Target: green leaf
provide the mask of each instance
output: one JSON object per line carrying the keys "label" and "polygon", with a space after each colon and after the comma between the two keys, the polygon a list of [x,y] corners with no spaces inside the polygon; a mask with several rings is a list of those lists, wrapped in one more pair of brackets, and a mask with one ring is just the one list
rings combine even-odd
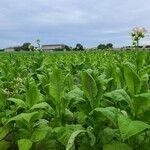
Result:
{"label": "green leaf", "polygon": [[137,134],[138,134],[146,129],[150,129],[150,125],[147,124],[141,121],[133,121],[126,117],[127,116],[120,115],[118,118],[118,124],[121,136],[123,140],[129,139],[131,137]]}
{"label": "green leaf", "polygon": [[42,95],[39,90],[37,86],[34,82],[32,82],[29,84],[29,88],[26,93],[26,103],[30,108],[35,104],[39,103],[39,102],[43,101],[43,99]]}
{"label": "green leaf", "polygon": [[4,137],[5,139],[5,137],[10,131],[11,130],[7,127],[0,127],[0,139],[1,141]]}
{"label": "green leaf", "polygon": [[139,92],[144,93],[148,92],[149,88],[148,85],[149,79],[149,75],[148,74],[144,74],[141,78],[141,91]]}
{"label": "green leaf", "polygon": [[51,108],[52,109],[50,105],[48,103],[44,102],[40,103],[34,105],[30,108],[31,110],[38,109],[47,109]]}
{"label": "green leaf", "polygon": [[42,141],[45,137],[46,139],[46,136],[52,132],[52,129],[49,127],[38,127],[40,128],[36,128],[32,135],[31,139],[33,140],[31,141],[37,142]]}
{"label": "green leaf", "polygon": [[115,140],[119,140],[120,138],[119,131],[118,133],[119,129],[113,129],[109,127],[106,127],[103,131],[102,137],[100,138],[102,138],[102,142],[104,145],[110,143]]}
{"label": "green leaf", "polygon": [[97,108],[93,110],[90,114],[90,115],[94,114],[93,115],[96,113],[100,113],[108,119],[115,124],[117,123],[117,121],[118,109],[114,107],[107,107],[105,108]]}
{"label": "green leaf", "polygon": [[32,146],[32,141],[28,139],[20,139],[19,141],[18,139],[18,144],[19,150],[30,150]]}
{"label": "green leaf", "polygon": [[33,112],[31,113],[22,113],[8,120],[8,123],[12,121],[15,121],[19,120],[23,121],[24,120],[28,122],[29,123],[32,119],[32,121],[39,117],[41,117],[40,113],[38,112]]}
{"label": "green leaf", "polygon": [[25,108],[26,106],[25,102],[22,100],[21,99],[9,98],[8,101],[14,102],[16,105],[22,108]]}
{"label": "green leaf", "polygon": [[122,73],[120,68],[116,66],[115,65],[112,69],[113,73],[113,77],[116,83],[117,87],[117,89],[123,88],[122,87],[122,79],[123,81],[122,77]]}
{"label": "green leaf", "polygon": [[64,83],[64,77],[60,69],[54,69],[50,77],[49,91],[51,96],[54,98],[55,98],[55,102],[58,103],[60,103],[61,98],[64,96],[64,86],[65,88]]}
{"label": "green leaf", "polygon": [[85,130],[80,130],[73,132],[68,141],[66,148],[66,150],[69,150],[73,147],[74,143],[74,142],[76,138],[79,134],[84,133],[87,131]]}
{"label": "green leaf", "polygon": [[9,147],[10,146],[8,142],[4,141],[0,141],[0,150],[7,150]]}
{"label": "green leaf", "polygon": [[146,109],[150,107],[150,93],[144,93],[140,94],[134,96],[136,97],[133,97],[134,104],[134,108],[136,112],[136,114],[142,114]]}
{"label": "green leaf", "polygon": [[66,75],[65,79],[64,83],[65,81],[65,84],[69,91],[72,90],[74,84],[73,77],[70,73]]}
{"label": "green leaf", "polygon": [[136,53],[136,60],[137,68],[138,70],[142,68],[143,68],[144,65],[146,61],[147,55],[147,53],[142,51],[138,51],[140,52]]}
{"label": "green leaf", "polygon": [[93,146],[95,144],[96,138],[92,132],[87,130],[87,132],[86,132],[90,140],[90,146]]}
{"label": "green leaf", "polygon": [[66,101],[62,101],[62,99],[64,96],[65,85],[64,84],[64,77],[61,70],[59,69],[54,68],[54,69],[51,75],[50,76],[49,92],[49,94],[55,99],[52,99],[53,103],[55,104],[56,110],[56,115],[58,118],[62,118],[61,117],[65,110],[65,106],[66,107],[63,102],[64,102]]}
{"label": "green leaf", "polygon": [[96,83],[93,77],[87,72],[83,72],[82,79],[82,85],[85,96],[87,97],[90,102],[91,106],[93,109],[99,106],[99,102],[100,101],[96,100],[97,92],[98,92]]}
{"label": "green leaf", "polygon": [[130,105],[131,107],[131,100],[129,96],[124,89],[118,89],[113,91],[112,91],[108,93],[104,94],[104,96],[109,98],[115,102],[124,101]]}
{"label": "green leaf", "polygon": [[74,145],[74,143],[78,135],[79,136],[81,133],[85,133],[84,137],[87,137],[87,135],[90,141],[90,146],[93,146],[95,144],[95,140],[96,140],[94,135],[93,134],[90,130],[76,130],[78,131],[73,132],[70,137],[66,146],[66,150],[68,150],[72,149],[72,148]]}
{"label": "green leaf", "polygon": [[76,85],[73,90],[69,91],[66,95],[65,98],[71,100],[71,99],[75,99],[75,101],[78,101],[78,99],[83,99],[83,91],[80,90],[80,87],[79,89]]}
{"label": "green leaf", "polygon": [[139,70],[140,77],[141,76],[142,76],[148,73],[149,75],[150,73],[150,65],[147,66],[143,67]]}
{"label": "green leaf", "polygon": [[132,150],[132,148],[126,144],[124,143],[111,143],[113,144],[108,144],[103,146],[103,150]]}
{"label": "green leaf", "polygon": [[72,133],[76,131],[81,130],[83,129],[81,125],[68,125],[64,127],[58,127],[54,129],[55,134],[56,133],[58,141],[64,145],[65,146],[66,146],[70,137]]}
{"label": "green leaf", "polygon": [[131,64],[127,63],[125,64],[124,65],[124,76],[126,83],[126,84],[128,88],[129,93],[133,96],[134,96],[134,95],[139,93],[141,89],[141,82],[139,77],[136,72],[135,72],[131,66]]}

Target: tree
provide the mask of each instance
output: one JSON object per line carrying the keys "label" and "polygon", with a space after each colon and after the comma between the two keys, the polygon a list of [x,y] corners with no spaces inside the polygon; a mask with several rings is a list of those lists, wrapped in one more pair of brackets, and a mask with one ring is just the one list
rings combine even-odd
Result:
{"label": "tree", "polygon": [[19,51],[23,48],[20,46],[16,47],[15,46],[14,51]]}
{"label": "tree", "polygon": [[21,46],[15,47],[14,50],[17,51],[34,51],[35,50],[34,46],[30,43],[25,43]]}
{"label": "tree", "polygon": [[21,47],[22,50],[25,51],[34,51],[34,46],[30,43],[24,43]]}
{"label": "tree", "polygon": [[71,51],[71,48],[69,46],[65,45],[64,48],[66,51]]}
{"label": "tree", "polygon": [[5,49],[0,49],[0,52],[3,52],[4,50]]}
{"label": "tree", "polygon": [[97,49],[99,49],[103,50],[107,48],[105,44],[99,44],[97,47]]}
{"label": "tree", "polygon": [[111,43],[109,43],[105,46],[109,49],[109,48],[112,49],[113,48],[113,44]]}
{"label": "tree", "polygon": [[78,51],[83,51],[84,49],[82,45],[83,44],[78,44],[80,43],[76,44],[75,50]]}

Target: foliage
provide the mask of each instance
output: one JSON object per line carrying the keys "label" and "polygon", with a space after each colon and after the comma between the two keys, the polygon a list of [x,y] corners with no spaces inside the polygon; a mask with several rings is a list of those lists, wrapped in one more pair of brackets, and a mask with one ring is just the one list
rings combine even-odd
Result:
{"label": "foliage", "polygon": [[113,48],[113,44],[111,43],[107,43],[109,44],[99,44],[97,47],[97,49],[104,50],[108,49],[112,49]]}
{"label": "foliage", "polygon": [[77,46],[73,49],[76,51],[84,51],[84,49],[82,44],[79,43],[75,45]]}
{"label": "foliage", "polygon": [[109,49],[110,47],[112,49],[113,48],[113,44],[112,43],[108,43],[107,45],[106,43],[106,47]]}
{"label": "foliage", "polygon": [[17,47],[15,47],[15,51],[34,51],[35,48],[34,47],[31,43],[25,43],[21,46]]}
{"label": "foliage", "polygon": [[104,44],[99,44],[97,47],[97,49],[101,49],[102,50],[106,49],[106,45]]}
{"label": "foliage", "polygon": [[2,53],[0,56],[1,58],[0,67],[0,149],[5,150],[66,150],[118,150],[148,150],[150,146],[150,85],[150,51],[134,51],[129,52],[113,51],[81,52],[51,53],[43,52],[39,53],[35,52],[23,53]]}

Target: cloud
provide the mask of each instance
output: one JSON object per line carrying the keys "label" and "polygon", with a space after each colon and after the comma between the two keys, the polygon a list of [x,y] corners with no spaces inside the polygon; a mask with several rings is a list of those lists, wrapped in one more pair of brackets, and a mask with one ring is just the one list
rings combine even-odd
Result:
{"label": "cloud", "polygon": [[129,34],[132,28],[136,26],[143,26],[150,29],[149,23],[150,24],[149,16],[150,8],[150,0],[145,1],[141,0],[128,0],[124,1],[116,0],[108,0],[104,1],[94,0],[86,0],[82,1],[78,0],[54,0],[56,1],[48,0],[1,0],[0,11],[0,47],[12,46],[15,44],[17,45],[21,43],[29,41],[33,42],[40,38],[43,44],[56,43],[65,43],[72,46],[78,42],[79,42],[91,47],[96,45],[102,42],[111,42],[115,44],[115,46],[129,45],[131,41]]}

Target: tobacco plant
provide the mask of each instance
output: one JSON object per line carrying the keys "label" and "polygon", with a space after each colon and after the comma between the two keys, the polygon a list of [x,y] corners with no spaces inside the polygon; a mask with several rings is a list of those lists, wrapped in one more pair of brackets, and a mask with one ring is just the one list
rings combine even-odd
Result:
{"label": "tobacco plant", "polygon": [[150,72],[150,52],[144,51],[116,52],[111,51],[99,52],[53,53],[46,53],[42,52],[38,53],[1,53],[0,72],[0,149],[5,150],[79,150],[148,150],[150,145],[150,94],[149,90],[150,86],[150,82],[149,78]]}

